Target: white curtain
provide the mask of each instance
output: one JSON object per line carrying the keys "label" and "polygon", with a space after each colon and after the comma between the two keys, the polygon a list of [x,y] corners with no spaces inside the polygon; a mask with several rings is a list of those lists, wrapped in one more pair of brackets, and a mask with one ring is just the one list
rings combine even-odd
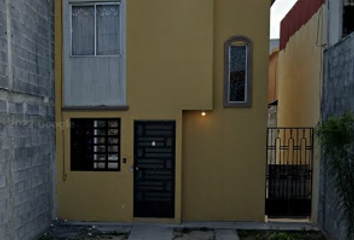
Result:
{"label": "white curtain", "polygon": [[94,20],[95,22],[94,13],[94,6],[73,6],[72,9],[72,51],[73,55],[94,55]]}
{"label": "white curtain", "polygon": [[97,55],[110,55],[119,53],[119,33],[120,29],[119,14],[119,5],[105,5],[101,6],[97,6],[97,17],[96,15],[97,21]]}

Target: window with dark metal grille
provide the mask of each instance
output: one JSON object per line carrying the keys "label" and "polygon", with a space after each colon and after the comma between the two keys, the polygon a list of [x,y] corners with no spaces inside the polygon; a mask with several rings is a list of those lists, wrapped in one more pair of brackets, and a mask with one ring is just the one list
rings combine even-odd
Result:
{"label": "window with dark metal grille", "polygon": [[120,119],[71,119],[71,171],[120,171]]}
{"label": "window with dark metal grille", "polygon": [[354,32],[354,0],[344,0],[343,15],[343,25],[342,23],[343,29],[343,37],[344,37]]}

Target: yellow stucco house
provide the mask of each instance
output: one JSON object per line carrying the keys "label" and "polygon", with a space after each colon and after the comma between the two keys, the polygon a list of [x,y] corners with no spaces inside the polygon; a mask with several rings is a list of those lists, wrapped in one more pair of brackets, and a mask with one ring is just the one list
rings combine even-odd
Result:
{"label": "yellow stucco house", "polygon": [[71,220],[97,221],[149,222],[214,221],[265,221],[265,169],[267,114],[269,44],[269,16],[271,0],[109,0],[55,0],[55,74],[56,114],[57,122],[63,122],[63,128],[57,128],[57,212],[59,217]]}

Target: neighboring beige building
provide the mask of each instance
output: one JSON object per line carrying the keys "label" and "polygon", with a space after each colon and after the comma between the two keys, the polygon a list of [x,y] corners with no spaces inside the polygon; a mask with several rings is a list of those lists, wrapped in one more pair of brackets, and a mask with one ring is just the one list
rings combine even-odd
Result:
{"label": "neighboring beige building", "polygon": [[[299,0],[283,20],[281,24],[280,53],[279,51],[277,70],[277,92],[278,102],[277,123],[279,127],[294,128],[315,128],[318,123],[322,121],[321,110],[321,105],[323,86],[324,65],[323,58],[324,52],[329,48],[334,46],[349,34],[354,31],[354,2],[347,0]],[[318,215],[320,162],[320,147],[314,142],[314,153],[312,171],[312,209],[311,220],[316,223],[318,219]]]}
{"label": "neighboring beige building", "polygon": [[277,85],[277,76],[279,48],[279,39],[271,39],[270,42],[270,49],[269,64],[268,97],[268,127],[276,127],[277,125],[277,110],[278,106]]}
{"label": "neighboring beige building", "polygon": [[56,116],[58,122],[64,121],[69,127],[57,130],[57,162],[58,176],[57,196],[58,216],[69,220],[143,222],[180,222],[184,220],[219,221],[264,221],[266,204],[264,200],[268,81],[268,51],[270,0],[182,0],[178,1],[162,0],[116,0],[106,1],[57,0],[55,4],[55,44]]}
{"label": "neighboring beige building", "polygon": [[274,103],[277,99],[277,72],[278,66],[279,46],[279,39],[275,39],[270,42],[274,44],[270,46],[269,66],[269,83],[268,90],[269,88],[268,97],[268,104]]}
{"label": "neighboring beige building", "polygon": [[[278,105],[277,120],[278,126],[303,128],[307,127],[314,128],[320,120],[320,108],[322,84],[322,62],[323,46],[322,48],[324,33],[323,29],[325,10],[326,6],[323,4],[323,0],[317,0],[309,2],[306,0],[299,0],[283,20],[281,26],[280,52],[279,53],[277,74],[278,84]],[[319,187],[318,183],[319,179],[319,152],[315,150],[314,157],[311,161],[312,177],[312,203],[311,218],[313,222],[317,222],[318,195]],[[307,9],[306,13],[303,9]]]}

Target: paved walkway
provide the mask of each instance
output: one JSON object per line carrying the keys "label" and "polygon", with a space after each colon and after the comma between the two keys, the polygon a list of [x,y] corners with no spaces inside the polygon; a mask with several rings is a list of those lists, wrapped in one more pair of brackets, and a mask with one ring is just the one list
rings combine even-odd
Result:
{"label": "paved walkway", "polygon": [[204,227],[214,229],[229,229],[252,230],[269,230],[271,229],[300,231],[305,229],[308,230],[313,230],[317,231],[318,229],[314,224],[307,222],[295,222],[274,221],[270,222],[183,222],[180,224],[165,224],[151,223],[147,224],[139,223],[131,223],[109,222],[67,222],[67,224],[72,225],[100,225],[101,229],[112,228],[129,228],[137,226],[155,226],[173,228],[184,228],[182,227],[191,228],[202,228]]}
{"label": "paved walkway", "polygon": [[[179,224],[157,224],[151,223],[147,224],[139,223],[124,223],[70,222],[66,222],[64,225],[52,228],[52,232],[57,236],[64,234],[68,237],[79,232],[88,234],[98,232],[107,233],[111,232],[130,233],[128,240],[173,240],[174,236],[176,240],[239,240],[237,234],[237,230],[267,230],[271,229],[286,230],[318,230],[315,226],[309,223],[301,222],[295,222],[291,223],[287,222],[269,222],[265,223],[261,222],[186,222]],[[114,240],[121,240],[122,236],[114,238]]]}
{"label": "paved walkway", "polygon": [[216,240],[239,240],[239,236],[238,238],[236,230],[232,229],[216,229],[214,230],[215,234]]}
{"label": "paved walkway", "polygon": [[155,225],[134,225],[131,232],[130,236],[129,236],[128,240],[172,240],[173,238],[173,228]]}
{"label": "paved walkway", "polygon": [[[134,225],[131,233],[128,240],[173,240],[173,228],[166,226],[142,225]],[[213,239],[213,234],[212,230],[210,231],[200,231],[196,230],[196,231],[184,235],[177,238],[183,240],[204,240]],[[216,240],[239,240],[235,229],[215,229],[214,231]]]}

